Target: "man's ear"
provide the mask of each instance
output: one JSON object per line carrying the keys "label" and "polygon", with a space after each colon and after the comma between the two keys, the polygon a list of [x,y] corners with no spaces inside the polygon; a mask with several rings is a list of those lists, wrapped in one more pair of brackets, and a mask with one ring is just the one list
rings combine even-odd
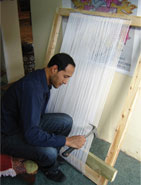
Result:
{"label": "man's ear", "polygon": [[54,73],[58,72],[58,66],[57,65],[53,65],[52,68],[52,73]]}

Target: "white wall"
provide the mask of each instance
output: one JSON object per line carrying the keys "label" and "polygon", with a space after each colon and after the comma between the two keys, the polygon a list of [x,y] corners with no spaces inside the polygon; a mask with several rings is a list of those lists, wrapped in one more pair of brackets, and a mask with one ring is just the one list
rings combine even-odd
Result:
{"label": "white wall", "polygon": [[6,1],[2,1],[1,4],[1,12],[2,38],[3,45],[4,51],[5,67],[6,65],[7,78],[9,83],[17,80],[23,76],[24,76],[24,72],[22,55],[21,44],[20,35],[19,24],[18,15],[17,0],[8,1],[10,0]]}
{"label": "white wall", "polygon": [[135,103],[134,108],[129,121],[129,125],[123,142],[122,149],[124,152],[132,156],[141,161],[141,88],[140,88],[137,94],[136,100]]}
{"label": "white wall", "polygon": [[[111,143],[113,139],[122,110],[126,96],[127,96],[128,89],[131,81],[131,77],[124,75],[120,73],[116,73],[108,96],[98,128],[99,137],[104,140]],[[133,108],[131,112],[131,115],[128,122],[128,127],[124,137],[121,149],[123,151],[129,155],[141,161],[141,133],[140,135],[141,127],[141,91],[140,89],[136,98]]]}

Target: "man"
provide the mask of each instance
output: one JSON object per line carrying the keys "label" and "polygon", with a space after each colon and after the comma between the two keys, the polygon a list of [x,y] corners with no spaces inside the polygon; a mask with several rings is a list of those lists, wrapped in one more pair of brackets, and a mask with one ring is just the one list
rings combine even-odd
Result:
{"label": "man", "polygon": [[69,115],[61,113],[51,113],[45,114],[45,109],[48,102],[50,96],[50,92],[52,85],[57,88],[63,84],[66,84],[71,76],[73,75],[75,68],[75,64],[72,58],[68,54],[60,53],[53,56],[45,69],[35,71],[22,78],[13,84],[7,91],[2,99],[1,127],[2,137],[1,143],[2,145],[2,153],[8,154],[17,157],[21,157],[27,159],[33,160],[37,162],[40,168],[48,178],[58,182],[61,182],[65,180],[65,176],[59,169],[57,160],[60,148],[65,145],[69,147],[80,148],[84,145],[85,141],[86,140],[84,136],[75,136],[67,137],[70,132],[72,125],[72,119]]}

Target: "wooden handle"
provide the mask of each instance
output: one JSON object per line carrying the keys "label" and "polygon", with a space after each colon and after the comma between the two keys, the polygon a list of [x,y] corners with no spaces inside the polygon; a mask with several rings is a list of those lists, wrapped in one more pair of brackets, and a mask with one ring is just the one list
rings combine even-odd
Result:
{"label": "wooden handle", "polygon": [[64,157],[68,157],[69,155],[75,148],[69,147],[69,148],[62,153],[62,154]]}

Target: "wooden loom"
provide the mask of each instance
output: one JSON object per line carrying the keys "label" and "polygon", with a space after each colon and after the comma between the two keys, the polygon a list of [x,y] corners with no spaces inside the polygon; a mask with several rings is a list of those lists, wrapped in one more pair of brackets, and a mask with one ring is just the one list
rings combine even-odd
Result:
{"label": "wooden loom", "polygon": [[[116,178],[117,170],[113,167],[115,163],[118,156],[125,133],[127,129],[128,123],[128,119],[132,109],[136,94],[139,88],[139,85],[141,81],[141,54],[138,59],[136,67],[129,89],[121,115],[115,131],[115,135],[113,140],[109,148],[105,161],[102,160],[93,154],[89,152],[86,164],[85,165],[85,176],[86,176],[94,182],[99,185],[105,185],[109,182],[107,180],[112,181]],[[46,54],[46,65],[50,58],[54,55],[57,42],[61,27],[62,22],[62,18],[63,16],[68,17],[70,13],[74,12],[98,16],[109,17],[113,17],[127,19],[131,20],[131,26],[136,27],[141,27],[141,17],[116,14],[107,13],[99,12],[91,12],[82,10],[74,9],[59,8],[56,13],[54,19],[50,36],[50,38]]]}

